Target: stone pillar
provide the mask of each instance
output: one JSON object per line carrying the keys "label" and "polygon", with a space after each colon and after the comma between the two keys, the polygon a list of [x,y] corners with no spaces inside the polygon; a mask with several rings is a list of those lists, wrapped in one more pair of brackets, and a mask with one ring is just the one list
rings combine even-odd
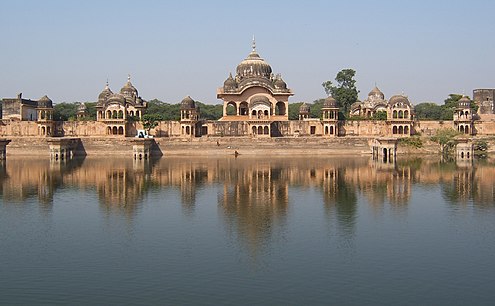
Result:
{"label": "stone pillar", "polygon": [[153,144],[154,140],[152,139],[144,139],[140,138],[142,139],[136,139],[132,140],[133,146],[133,158],[136,160],[140,160],[144,159],[146,160],[150,158],[152,142]]}
{"label": "stone pillar", "polygon": [[12,140],[6,139],[0,139],[0,160],[6,160],[6,147],[11,141]]}

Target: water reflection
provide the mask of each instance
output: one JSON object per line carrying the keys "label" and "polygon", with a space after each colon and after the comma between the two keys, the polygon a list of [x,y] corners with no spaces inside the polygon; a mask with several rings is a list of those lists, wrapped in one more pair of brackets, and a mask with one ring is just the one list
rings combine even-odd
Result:
{"label": "water reflection", "polygon": [[106,213],[121,213],[131,216],[137,213],[147,193],[169,187],[179,192],[182,209],[185,215],[194,215],[198,191],[207,186],[222,186],[218,198],[219,206],[229,227],[241,228],[253,238],[269,236],[269,232],[275,224],[283,224],[290,207],[289,190],[293,188],[314,188],[322,194],[324,207],[329,215],[336,215],[341,227],[351,230],[355,222],[358,199],[361,195],[369,207],[378,213],[388,206],[395,210],[405,211],[411,198],[414,185],[439,185],[444,198],[454,205],[469,203],[482,208],[492,208],[495,197],[495,168],[492,161],[474,162],[468,166],[443,161],[439,158],[400,160],[394,164],[375,162],[369,158],[316,158],[312,159],[294,158],[263,160],[251,158],[198,159],[190,158],[162,158],[158,160],[135,161],[131,159],[119,158],[105,159],[91,158],[70,160],[63,163],[53,163],[48,160],[12,158],[0,164],[0,188],[3,204],[16,203],[25,203],[27,199],[36,199],[40,206],[50,209],[55,194],[62,189],[72,189],[90,192],[94,190],[102,210]]}

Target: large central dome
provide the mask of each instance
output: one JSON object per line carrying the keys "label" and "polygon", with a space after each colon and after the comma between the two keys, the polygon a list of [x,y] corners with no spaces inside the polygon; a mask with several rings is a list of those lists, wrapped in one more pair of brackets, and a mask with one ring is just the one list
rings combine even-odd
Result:
{"label": "large central dome", "polygon": [[245,59],[237,66],[236,70],[237,76],[241,79],[245,78],[258,77],[263,77],[269,79],[271,78],[272,70],[271,66],[262,58],[259,55],[256,50],[256,46],[253,40],[252,50],[246,59]]}

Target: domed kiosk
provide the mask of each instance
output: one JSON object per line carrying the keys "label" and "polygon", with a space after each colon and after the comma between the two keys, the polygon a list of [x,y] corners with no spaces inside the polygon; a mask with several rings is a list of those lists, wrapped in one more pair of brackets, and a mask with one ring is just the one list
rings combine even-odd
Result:
{"label": "domed kiosk", "polygon": [[248,56],[237,65],[235,77],[229,74],[222,87],[217,89],[217,98],[223,100],[223,115],[220,121],[232,121],[245,122],[249,124],[249,130],[251,135],[260,135],[271,136],[271,123],[279,121],[288,121],[288,98],[293,95],[291,90],[287,88],[287,85],[280,74],[274,76],[272,68],[259,54],[256,49],[255,41],[253,38],[252,49]]}

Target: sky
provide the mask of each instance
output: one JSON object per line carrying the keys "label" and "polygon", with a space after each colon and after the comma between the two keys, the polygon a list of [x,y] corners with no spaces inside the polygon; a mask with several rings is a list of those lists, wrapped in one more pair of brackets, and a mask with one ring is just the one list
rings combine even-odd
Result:
{"label": "sky", "polygon": [[257,51],[271,66],[274,73],[280,73],[295,94],[289,102],[310,102],[326,96],[321,83],[333,79],[340,70],[350,68],[356,71],[356,83],[361,101],[376,84],[388,98],[396,94],[406,94],[412,103],[433,102],[442,104],[451,92],[471,96],[474,88],[495,88],[495,17],[495,1],[484,0],[348,1],[316,0],[294,1],[288,0],[210,1],[198,0],[164,1],[46,0],[42,1],[0,0],[0,98],[13,97],[22,92],[24,98],[37,99],[46,94],[55,102],[95,101],[108,80],[111,89],[116,93],[124,85],[129,74],[134,85],[145,100],[157,99],[170,103],[178,103],[187,95],[206,104],[222,103],[216,97],[216,90],[243,59],[250,53],[253,34],[256,39]]}

